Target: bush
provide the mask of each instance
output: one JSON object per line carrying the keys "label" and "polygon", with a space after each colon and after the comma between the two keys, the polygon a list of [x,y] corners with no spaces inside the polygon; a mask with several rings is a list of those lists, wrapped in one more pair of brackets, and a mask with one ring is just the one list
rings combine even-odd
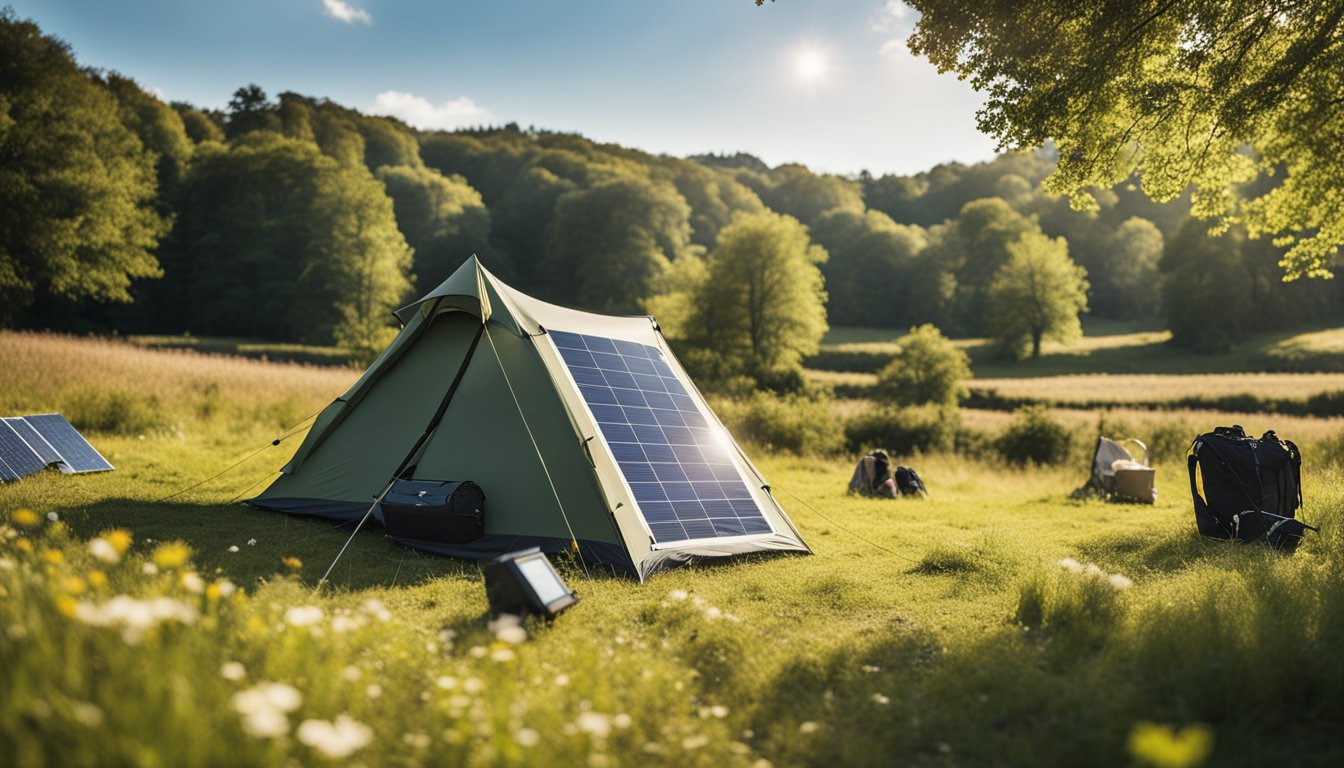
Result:
{"label": "bush", "polygon": [[70,393],[65,397],[64,412],[68,420],[79,430],[125,435],[137,435],[169,428],[170,420],[155,395],[147,397],[126,391],[113,389],[81,389]]}
{"label": "bush", "polygon": [[929,403],[953,407],[969,393],[962,382],[971,376],[969,358],[965,352],[954,346],[934,325],[926,324],[911,329],[910,333],[902,339],[900,352],[878,373],[877,396],[888,402],[900,406],[913,406]]}
{"label": "bush", "polygon": [[829,396],[816,393],[810,394],[794,393],[782,395],[759,391],[744,399],[732,400],[716,405],[716,410],[737,437],[750,441],[768,450],[785,452],[801,455],[838,453],[842,446],[842,434],[834,429]]}
{"label": "bush", "polygon": [[905,455],[909,453],[948,450],[953,448],[960,425],[960,418],[956,409],[928,405],[888,410],[880,410],[852,418],[844,426],[845,447],[851,452],[866,451],[881,447],[893,455]]}
{"label": "bush", "polygon": [[1055,464],[1067,460],[1072,442],[1072,436],[1064,427],[1050,418],[1042,406],[1029,406],[1018,411],[1017,418],[997,439],[996,447],[1003,459],[1014,464]]}

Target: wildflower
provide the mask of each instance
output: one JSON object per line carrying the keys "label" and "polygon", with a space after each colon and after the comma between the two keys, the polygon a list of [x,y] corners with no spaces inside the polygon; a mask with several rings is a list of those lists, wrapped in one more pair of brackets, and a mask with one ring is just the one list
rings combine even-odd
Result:
{"label": "wildflower", "polygon": [[562,687],[567,686],[570,681],[570,677],[566,674],[561,674],[556,677],[554,681],[557,686]]}
{"label": "wildflower", "polygon": [[521,626],[515,626],[502,628],[496,632],[496,637],[498,641],[513,645],[517,645],[526,641],[527,637],[526,629]]}
{"label": "wildflower", "polygon": [[404,733],[401,741],[415,749],[426,749],[431,745],[432,741],[428,735],[420,733]]}
{"label": "wildflower", "polygon": [[236,553],[240,551],[239,547],[236,545],[231,545],[227,551],[231,553]]}
{"label": "wildflower", "polygon": [[353,682],[359,679],[362,675],[362,671],[357,666],[349,665],[342,670],[342,677],[349,682]]}
{"label": "wildflower", "polygon": [[1148,722],[1139,722],[1133,727],[1128,742],[1129,753],[1141,762],[1161,768],[1191,768],[1206,761],[1213,749],[1213,733],[1209,727],[1201,724],[1188,725],[1177,733],[1172,727]]}
{"label": "wildflower", "polygon": [[131,533],[124,529],[111,529],[101,533],[99,537],[107,542],[120,554],[124,555],[128,550],[132,542],[133,538]]}
{"label": "wildflower", "polygon": [[689,596],[687,591],[678,589],[679,590],[672,590],[669,594],[669,598],[676,601],[685,601]]}
{"label": "wildflower", "polygon": [[296,689],[286,684],[270,682],[262,682],[248,689],[234,694],[232,701],[235,710],[244,715],[268,709],[284,713],[292,712],[302,704],[302,694]]}
{"label": "wildflower", "polygon": [[91,540],[88,545],[89,550],[95,559],[110,565],[115,565],[121,560],[121,553],[117,550],[115,546],[103,538],[99,537]]}
{"label": "wildflower", "polygon": [[225,662],[220,669],[220,673],[222,677],[228,680],[236,682],[242,680],[246,675],[246,670],[243,664],[236,661]]}
{"label": "wildflower", "polygon": [[363,603],[363,610],[370,615],[379,621],[384,622],[390,621],[392,616],[381,600],[374,598],[370,598]]}
{"label": "wildflower", "polygon": [[42,558],[49,563],[53,565],[61,565],[64,561],[64,555],[60,550],[48,549],[42,552]]}
{"label": "wildflower", "polygon": [[1059,565],[1065,569],[1075,573],[1082,572],[1083,566],[1080,562],[1073,558],[1064,558],[1059,561]]}
{"label": "wildflower", "polygon": [[441,689],[450,690],[457,686],[457,680],[453,677],[444,675],[446,676],[440,676],[436,681],[436,686]]}
{"label": "wildflower", "polygon": [[87,591],[88,584],[84,579],[77,576],[71,576],[65,580],[63,586],[65,591],[72,595],[79,595]]}
{"label": "wildflower", "polygon": [[890,703],[890,699],[886,695],[879,693],[874,693],[871,698],[874,703],[880,705],[886,705]]}
{"label": "wildflower", "polygon": [[576,722],[578,729],[597,738],[604,739],[609,735],[612,727],[611,718],[607,715],[595,712],[582,712]]}
{"label": "wildflower", "polygon": [[463,683],[463,689],[469,694],[474,694],[482,692],[485,688],[485,683],[480,679],[476,677],[468,677]]}
{"label": "wildflower", "polygon": [[68,617],[76,617],[78,612],[79,604],[72,598],[68,596],[62,596],[56,599],[56,606],[59,613]]}
{"label": "wildflower", "polygon": [[873,665],[865,664],[862,668],[865,673],[875,673],[880,671],[880,667]]}
{"label": "wildflower", "polygon": [[107,576],[103,571],[94,569],[87,574],[87,580],[90,586],[94,589],[100,589],[106,586],[108,582]]}
{"label": "wildflower", "polygon": [[382,696],[383,690],[379,684],[376,683],[368,685],[365,691],[367,697],[371,699],[376,699]]}
{"label": "wildflower", "polygon": [[523,747],[528,748],[535,746],[539,743],[541,738],[538,732],[529,728],[522,728],[514,732],[513,737],[516,743]]}
{"label": "wildflower", "polygon": [[248,546],[254,546],[257,544],[257,540],[254,538],[250,538],[247,543]]}
{"label": "wildflower", "polygon": [[185,589],[190,592],[196,594],[201,594],[205,589],[205,584],[203,579],[195,572],[186,572],[181,577],[180,582]]}
{"label": "wildflower", "polygon": [[336,717],[334,721],[315,720],[311,719],[301,723],[297,731],[298,740],[322,753],[328,757],[337,759],[347,757],[372,742],[374,731],[366,725],[354,720],[344,713]]}
{"label": "wildflower", "polygon": [[153,576],[159,573],[158,567],[152,562],[145,562],[142,566],[142,574],[149,576]]}
{"label": "wildflower", "polygon": [[682,747],[687,750],[697,749],[706,746],[709,742],[709,737],[704,735],[694,735],[685,737],[682,742]]}
{"label": "wildflower", "polygon": [[710,714],[715,717],[721,719],[726,717],[729,711],[727,707],[722,705],[715,705],[710,708]]}
{"label": "wildflower", "polygon": [[293,556],[289,556],[281,559],[281,564],[288,570],[296,572],[300,570],[303,565],[301,559]]}
{"label": "wildflower", "polygon": [[820,728],[819,724],[814,721],[804,721],[799,726],[799,732],[803,734],[811,734],[816,732]]}
{"label": "wildflower", "polygon": [[619,729],[624,729],[629,727],[632,723],[632,719],[630,715],[626,713],[619,713],[612,718],[612,724]]}
{"label": "wildflower", "polygon": [[7,558],[0,558],[0,570],[13,570],[15,567],[15,562]]}
{"label": "wildflower", "polygon": [[324,616],[322,609],[317,606],[298,606],[287,609],[284,615],[284,620],[293,627],[307,627],[321,622]]}
{"label": "wildflower", "polygon": [[1120,574],[1111,574],[1108,578],[1109,583],[1116,589],[1127,589],[1133,586],[1133,581],[1127,577]]}
{"label": "wildflower", "polygon": [[243,715],[243,729],[248,735],[258,738],[276,738],[286,735],[289,730],[289,724],[288,717],[282,712],[272,709],[261,709]]}
{"label": "wildflower", "polygon": [[21,551],[30,553],[34,550],[32,544],[27,538],[19,538],[15,543],[16,548]]}
{"label": "wildflower", "polygon": [[40,522],[40,518],[33,510],[26,508],[20,508],[13,513],[11,517],[12,521],[19,526],[31,528],[37,526]]}
{"label": "wildflower", "polygon": [[364,622],[359,616],[339,615],[332,618],[332,630],[338,633],[345,633],[357,630],[363,626]]}
{"label": "wildflower", "polygon": [[46,516],[48,521],[52,523],[56,523],[60,520],[59,516],[56,512],[52,511],[48,512]]}
{"label": "wildflower", "polygon": [[515,658],[515,654],[513,650],[505,645],[497,645],[492,647],[490,654],[490,658],[497,662],[506,662],[511,661]]}
{"label": "wildflower", "polygon": [[206,595],[209,600],[214,601],[223,598],[228,598],[236,592],[237,586],[227,579],[220,579],[210,584],[206,589]]}
{"label": "wildflower", "polygon": [[155,549],[152,555],[152,563],[159,568],[169,570],[181,567],[187,562],[191,555],[191,548],[182,541],[174,541],[161,544]]}

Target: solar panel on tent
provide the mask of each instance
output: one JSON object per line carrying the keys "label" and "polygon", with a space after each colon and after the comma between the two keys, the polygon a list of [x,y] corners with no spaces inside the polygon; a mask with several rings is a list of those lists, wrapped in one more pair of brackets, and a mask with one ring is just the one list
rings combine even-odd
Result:
{"label": "solar panel on tent", "polygon": [[61,460],[69,471],[76,473],[106,471],[114,469],[61,414],[53,414],[27,416],[23,419],[29,424],[60,454]]}
{"label": "solar panel on tent", "polygon": [[0,423],[0,458],[14,477],[9,479],[15,479],[37,473],[46,467],[47,463],[31,448],[23,438],[6,423]]}
{"label": "solar panel on tent", "polygon": [[548,331],[613,454],[655,543],[771,533],[771,528],[731,457],[732,447],[720,427],[699,408],[656,347],[603,337],[557,331]]}

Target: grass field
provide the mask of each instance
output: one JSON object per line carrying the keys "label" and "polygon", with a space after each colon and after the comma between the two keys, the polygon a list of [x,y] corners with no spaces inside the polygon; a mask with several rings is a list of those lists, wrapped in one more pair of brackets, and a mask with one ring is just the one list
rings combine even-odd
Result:
{"label": "grass field", "polygon": [[[875,501],[845,496],[851,459],[753,455],[815,554],[693,566],[656,575],[644,585],[560,563],[582,601],[550,625],[489,626],[480,575],[471,563],[426,556],[387,541],[377,529],[360,533],[324,591],[312,587],[348,536],[348,528],[250,510],[230,502],[261,486],[288,457],[299,436],[268,446],[350,385],[355,371],[237,360],[41,335],[0,334],[0,406],[6,414],[51,410],[71,413],[118,470],[90,477],[44,474],[0,487],[0,751],[12,765],[290,764],[655,766],[1334,765],[1343,759],[1344,667],[1334,651],[1344,633],[1344,474],[1308,452],[1305,519],[1323,528],[1293,556],[1201,539],[1194,533],[1182,465],[1158,463],[1159,503],[1147,507],[1071,501],[1067,494],[1086,478],[1082,466],[1009,468],[943,454],[912,457],[933,492],[930,501]],[[1338,432],[1335,421],[1298,419],[1280,433],[1325,440]],[[1264,415],[1199,412],[1195,417],[1263,429]],[[244,459],[226,475],[191,487]]]}

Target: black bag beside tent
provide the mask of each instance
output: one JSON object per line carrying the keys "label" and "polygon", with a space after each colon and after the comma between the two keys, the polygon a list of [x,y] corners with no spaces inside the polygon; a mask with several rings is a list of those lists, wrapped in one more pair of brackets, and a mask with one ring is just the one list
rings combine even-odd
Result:
{"label": "black bag beside tent", "polygon": [[469,481],[397,480],[381,502],[383,523],[392,539],[452,544],[465,544],[480,538],[484,533],[485,495],[479,486]]}
{"label": "black bag beside tent", "polygon": [[1301,481],[1301,456],[1294,442],[1281,440],[1271,429],[1257,439],[1246,435],[1241,425],[1229,427],[1219,427],[1194,439],[1188,454],[1188,466],[1197,528],[1202,535],[1245,542],[1262,541],[1277,549],[1290,552],[1295,550],[1306,530],[1319,530],[1294,518],[1302,502]]}

